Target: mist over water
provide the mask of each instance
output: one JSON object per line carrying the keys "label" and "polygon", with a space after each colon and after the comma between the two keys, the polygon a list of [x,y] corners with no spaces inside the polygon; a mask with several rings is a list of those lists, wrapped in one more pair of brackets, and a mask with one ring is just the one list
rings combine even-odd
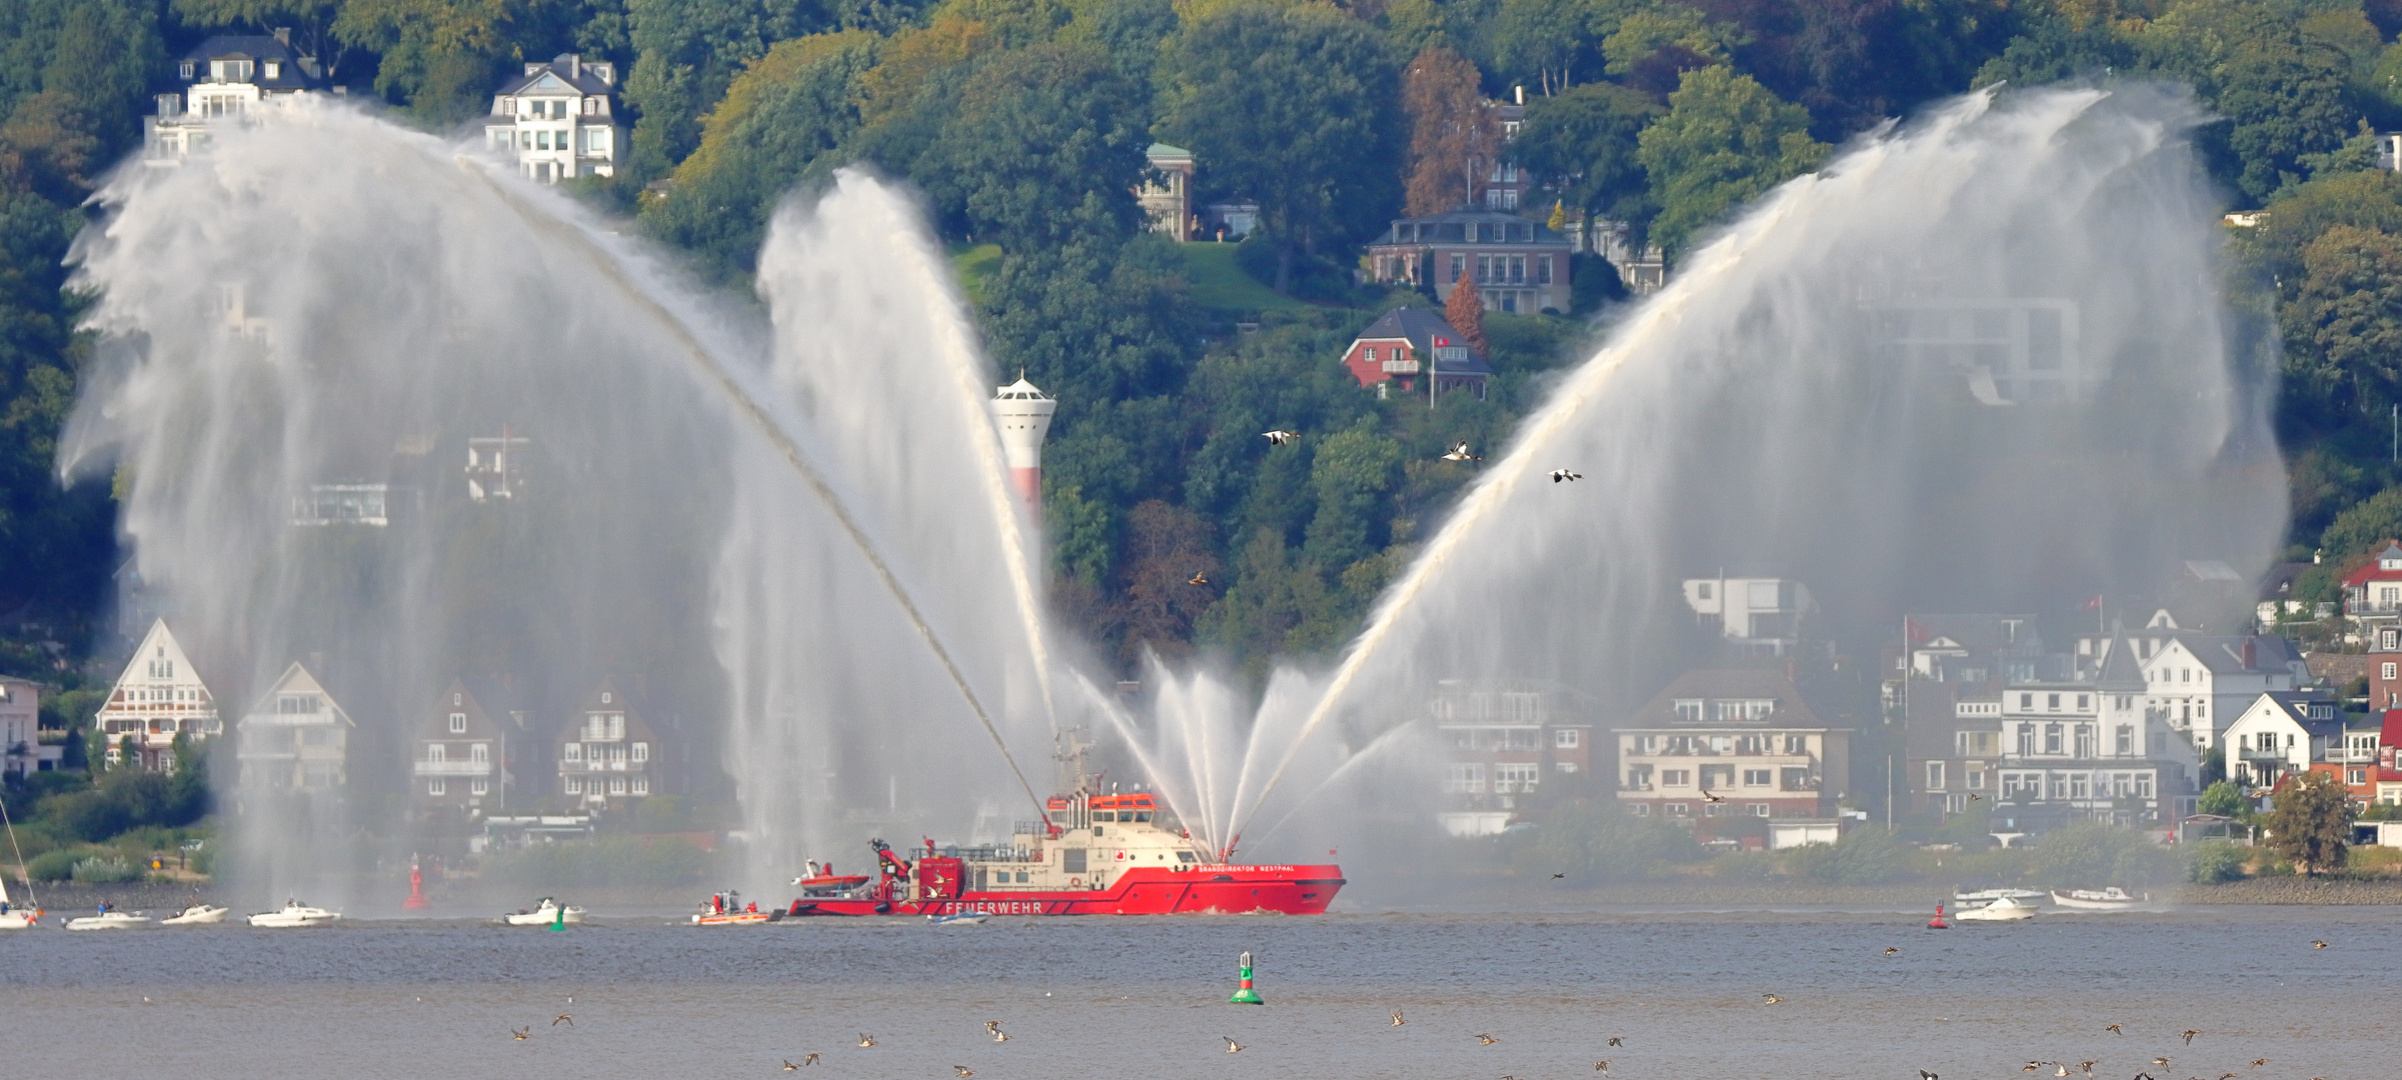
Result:
{"label": "mist over water", "polygon": [[[1257,696],[1210,670],[1149,669],[1136,715],[1042,623],[1039,539],[1007,487],[985,402],[994,384],[941,255],[909,198],[862,174],[779,213],[759,260],[757,307],[695,288],[568,201],[433,139],[333,106],[307,107],[225,137],[181,169],[123,172],[103,193],[111,215],[77,250],[109,356],[71,427],[63,467],[124,470],[124,521],[142,577],[175,604],[175,629],[216,691],[228,731],[288,663],[304,661],[356,720],[344,799],[279,796],[219,776],[241,844],[229,874],[253,900],[363,901],[363,875],[405,859],[421,829],[402,823],[413,735],[454,675],[493,679],[532,722],[510,809],[555,790],[554,743],[579,699],[610,678],[657,729],[666,763],[686,786],[734,785],[747,889],[768,898],[806,856],[859,864],[865,837],[1001,840],[1049,785],[1054,734],[1081,725],[1214,849],[1297,862],[1386,824],[1431,832],[1436,773],[1427,702],[1440,680],[1556,680],[1618,707],[1641,700],[1697,655],[1677,579],[1726,571],[1799,579],[1821,600],[1826,636],[1874,641],[1909,610],[2064,610],[2090,596],[2156,596],[2180,559],[2223,559],[2248,580],[2269,558],[2284,519],[2284,478],[2266,419],[2273,373],[2237,345],[2218,285],[2216,207],[2186,140],[2201,115],[2179,91],[2125,87],[1970,96],[1857,142],[1823,173],[1787,184],[1691,258],[1666,290],[1629,313],[1492,460],[1333,670],[1280,669]],[[294,499],[322,485],[389,483],[389,526],[295,526]],[[467,438],[529,438],[520,498],[473,503],[464,492]],[[1342,860],[1361,887],[1380,873],[1372,855]]]}

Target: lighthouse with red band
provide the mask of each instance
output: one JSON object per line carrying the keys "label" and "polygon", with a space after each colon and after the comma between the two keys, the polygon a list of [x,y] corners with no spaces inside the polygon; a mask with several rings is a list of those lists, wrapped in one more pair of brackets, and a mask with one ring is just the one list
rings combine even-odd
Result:
{"label": "lighthouse with red band", "polygon": [[1021,371],[1021,378],[1012,384],[998,388],[989,406],[1002,442],[1011,485],[1028,507],[1029,514],[1039,518],[1041,502],[1040,478],[1042,446],[1058,403],[1026,380]]}

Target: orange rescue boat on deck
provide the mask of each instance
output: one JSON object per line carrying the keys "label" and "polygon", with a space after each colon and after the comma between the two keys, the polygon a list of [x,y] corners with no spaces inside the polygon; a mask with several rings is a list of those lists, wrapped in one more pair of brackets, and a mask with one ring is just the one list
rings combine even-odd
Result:
{"label": "orange rescue boat on deck", "polygon": [[802,892],[782,914],[786,916],[916,914],[939,916],[976,912],[999,915],[1323,913],[1345,882],[1337,865],[1250,865],[1231,862],[1232,850],[1212,853],[1182,830],[1167,827],[1166,813],[1152,794],[1092,795],[1081,792],[1049,798],[1044,822],[1019,822],[1010,845],[940,847],[929,839],[907,860],[879,839],[870,842],[878,863],[874,875],[839,875],[812,863],[811,874],[796,881]]}

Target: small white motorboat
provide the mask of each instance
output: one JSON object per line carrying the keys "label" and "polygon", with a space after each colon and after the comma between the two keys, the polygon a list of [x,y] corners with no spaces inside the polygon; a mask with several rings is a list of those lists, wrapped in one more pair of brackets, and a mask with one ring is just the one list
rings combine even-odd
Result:
{"label": "small white motorboat", "polygon": [[2016,901],[2039,903],[2048,895],[2040,890],[2003,888],[1991,888],[1967,892],[1956,892],[1953,899],[1955,910],[1964,910],[1988,905],[1996,901],[2006,898]]}
{"label": "small white motorboat", "polygon": [[71,918],[64,925],[67,930],[92,930],[121,929],[152,926],[156,923],[143,912],[123,912],[105,906],[94,915]]}
{"label": "small white motorboat", "polygon": [[289,928],[325,926],[339,919],[341,913],[306,905],[294,899],[288,899],[287,904],[279,911],[248,915],[249,923],[255,927],[268,928]]}
{"label": "small white motorboat", "polygon": [[2039,912],[2034,903],[2007,896],[2000,896],[1983,906],[1957,911],[1954,918],[1959,921],[2019,921],[2033,918]]}
{"label": "small white motorboat", "polygon": [[161,926],[203,925],[223,923],[229,914],[229,909],[223,906],[200,903],[179,910],[170,916],[159,921]]}
{"label": "small white motorboat", "polygon": [[585,917],[585,909],[573,905],[562,908],[553,898],[545,897],[540,899],[534,908],[505,914],[501,918],[506,925],[520,926],[582,925]]}
{"label": "small white motorboat", "polygon": [[930,915],[926,917],[929,923],[936,927],[962,927],[979,925],[991,916],[989,912],[975,911],[963,911],[946,915]]}
{"label": "small white motorboat", "polygon": [[2073,890],[2065,892],[2054,890],[2050,894],[2054,903],[2062,907],[2079,910],[2104,911],[2128,910],[2143,902],[2143,898],[2129,894],[2120,888],[2114,886],[2099,890]]}

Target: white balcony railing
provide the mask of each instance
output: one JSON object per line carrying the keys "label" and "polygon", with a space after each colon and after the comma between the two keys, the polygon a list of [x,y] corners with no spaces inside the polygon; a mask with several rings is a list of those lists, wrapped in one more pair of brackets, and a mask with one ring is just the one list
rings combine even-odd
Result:
{"label": "white balcony railing", "polygon": [[414,762],[412,771],[415,776],[442,776],[489,777],[493,771],[492,762],[456,761],[428,761],[420,760]]}

